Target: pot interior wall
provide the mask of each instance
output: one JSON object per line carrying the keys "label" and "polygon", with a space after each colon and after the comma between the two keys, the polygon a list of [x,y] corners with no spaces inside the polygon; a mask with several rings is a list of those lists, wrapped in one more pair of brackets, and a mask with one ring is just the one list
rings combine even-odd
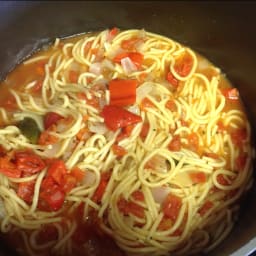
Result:
{"label": "pot interior wall", "polygon": [[[4,79],[5,75],[28,55],[42,46],[51,42],[57,37],[64,37],[82,32],[97,31],[115,26],[122,29],[137,28],[143,28],[149,31],[165,35],[190,47],[206,57],[216,65],[221,68],[234,85],[238,88],[248,112],[251,121],[254,128],[256,117],[256,102],[254,98],[256,91],[255,61],[256,57],[255,47],[256,43],[256,33],[255,18],[256,4],[252,2],[248,3],[238,2],[163,2],[159,1],[151,2],[144,1],[140,2],[77,2],[2,2],[0,8],[0,57],[1,61],[0,74],[0,79]],[[254,186],[243,206],[240,218],[232,234],[211,255],[229,255],[248,243],[256,234],[256,190]],[[8,252],[2,255],[10,255]]]}

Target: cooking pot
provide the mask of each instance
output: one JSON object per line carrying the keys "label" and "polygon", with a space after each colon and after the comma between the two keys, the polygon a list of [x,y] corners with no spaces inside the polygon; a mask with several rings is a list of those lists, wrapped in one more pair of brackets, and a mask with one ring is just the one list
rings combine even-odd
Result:
{"label": "cooking pot", "polygon": [[[221,68],[233,85],[239,89],[253,127],[256,123],[256,76],[255,71],[256,47],[256,28],[255,23],[256,3],[250,2],[193,2],[144,1],[138,2],[121,1],[111,2],[107,1],[65,2],[34,2],[2,1],[0,7],[0,58],[1,62],[0,69],[0,79],[4,79],[7,73],[11,70],[27,56],[41,47],[50,43],[57,37],[65,37],[84,32],[97,31],[116,26],[122,29],[143,28],[149,31],[167,36],[189,47],[203,55],[216,65]],[[242,205],[242,210],[238,221],[229,237],[209,255],[230,255],[235,256],[248,255],[256,249],[256,185],[254,185]],[[2,241],[0,248],[0,256],[15,255],[10,248],[6,247]]]}

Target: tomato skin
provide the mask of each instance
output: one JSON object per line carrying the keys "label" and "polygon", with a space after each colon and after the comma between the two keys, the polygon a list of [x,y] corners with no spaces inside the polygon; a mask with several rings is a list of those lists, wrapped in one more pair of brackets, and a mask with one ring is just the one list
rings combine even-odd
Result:
{"label": "tomato skin", "polygon": [[51,127],[51,126],[55,124],[60,120],[64,118],[64,117],[58,114],[59,113],[52,112],[48,112],[44,117],[44,128],[47,129]]}
{"label": "tomato skin", "polygon": [[142,121],[142,118],[139,116],[132,113],[127,110],[117,106],[105,105],[102,112],[102,115],[104,119],[106,126],[111,130],[116,131],[117,129],[125,127],[132,124],[135,124]]}
{"label": "tomato skin", "polygon": [[179,214],[182,203],[181,198],[171,193],[170,193],[163,202],[162,207],[163,212],[165,217],[167,217],[174,221],[176,220]]}
{"label": "tomato skin", "polygon": [[18,169],[24,173],[27,174],[34,174],[39,172],[43,170],[45,167],[46,166],[43,160],[37,155],[31,151],[19,151],[15,153],[15,163]]}

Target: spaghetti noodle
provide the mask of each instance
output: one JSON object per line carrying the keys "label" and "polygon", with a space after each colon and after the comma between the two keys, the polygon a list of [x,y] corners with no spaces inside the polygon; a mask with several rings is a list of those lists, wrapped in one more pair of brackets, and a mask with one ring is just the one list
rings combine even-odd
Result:
{"label": "spaghetti noodle", "polygon": [[0,174],[1,232],[22,238],[24,246],[16,243],[19,253],[26,255],[69,255],[89,253],[87,230],[79,227],[92,218],[98,233],[110,236],[126,255],[189,255],[212,250],[228,235],[235,223],[239,208],[239,200],[252,185],[252,160],[254,152],[250,143],[251,133],[250,126],[240,101],[238,91],[229,84],[219,69],[190,49],[166,37],[141,30],[120,31],[115,28],[92,34],[87,34],[64,40],[57,39],[49,49],[38,52],[23,63],[2,82],[3,89],[0,112]]}

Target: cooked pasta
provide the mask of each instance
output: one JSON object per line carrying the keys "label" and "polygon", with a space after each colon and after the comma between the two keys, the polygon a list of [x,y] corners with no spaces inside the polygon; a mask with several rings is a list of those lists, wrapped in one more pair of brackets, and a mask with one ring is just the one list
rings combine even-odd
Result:
{"label": "cooked pasta", "polygon": [[[0,108],[0,213],[1,232],[6,234],[7,241],[11,240],[21,255],[84,255],[100,255],[101,250],[112,255],[187,255],[210,252],[229,234],[237,219],[241,198],[252,185],[252,162],[254,151],[251,142],[251,129],[236,88],[232,87],[220,70],[194,51],[167,37],[141,30],[129,30],[123,31],[113,28],[97,33],[89,33],[66,39],[56,39],[53,45],[32,55],[7,76],[1,85]],[[101,238],[107,236],[114,242],[105,243],[98,239],[94,241],[90,233]]]}

